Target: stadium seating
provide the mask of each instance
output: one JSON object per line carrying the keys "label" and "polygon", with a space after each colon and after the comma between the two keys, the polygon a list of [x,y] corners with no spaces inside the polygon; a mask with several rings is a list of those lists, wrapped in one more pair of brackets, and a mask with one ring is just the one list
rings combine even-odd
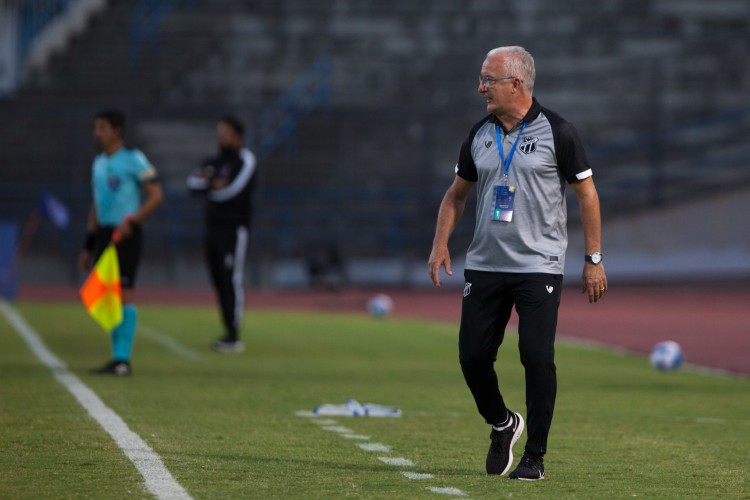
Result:
{"label": "stadium seating", "polygon": [[[5,156],[0,178],[3,188],[30,193],[26,201],[5,202],[7,212],[20,218],[37,195],[33,184],[42,179],[71,205],[74,219],[82,220],[88,201],[85,194],[93,148],[90,137],[91,117],[101,106],[120,105],[130,114],[129,143],[142,148],[158,167],[168,192],[168,203],[151,223],[158,228],[151,253],[193,257],[198,239],[194,221],[201,213],[181,188],[185,173],[213,148],[213,124],[218,116],[233,111],[252,124],[251,143],[262,154],[263,186],[254,237],[262,252],[257,261],[302,257],[307,243],[322,240],[335,242],[347,257],[421,259],[429,249],[438,203],[451,178],[459,145],[471,124],[485,112],[476,92],[476,75],[486,50],[501,44],[523,44],[535,55],[538,71],[535,95],[575,123],[586,142],[600,178],[599,189],[611,217],[634,199],[639,205],[668,203],[706,181],[705,162],[724,172],[709,179],[720,187],[736,186],[749,180],[748,146],[732,139],[750,132],[747,98],[750,80],[747,67],[737,62],[746,59],[750,7],[742,0],[609,2],[594,9],[584,0],[525,3],[367,0],[355,2],[256,1],[169,2],[118,0],[91,21],[89,28],[43,68],[29,75],[13,97],[0,101],[0,148]],[[278,102],[323,56],[330,59],[330,96],[300,114],[276,147],[265,150],[262,117],[278,108]],[[459,244],[470,238],[472,223],[470,214],[456,233]]]}

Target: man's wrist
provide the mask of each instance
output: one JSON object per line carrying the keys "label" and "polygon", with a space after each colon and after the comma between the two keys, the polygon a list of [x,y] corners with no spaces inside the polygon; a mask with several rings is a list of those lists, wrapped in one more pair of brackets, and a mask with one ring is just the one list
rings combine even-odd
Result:
{"label": "man's wrist", "polygon": [[127,215],[124,220],[124,222],[128,223],[131,227],[139,226],[141,224],[131,215]]}
{"label": "man's wrist", "polygon": [[600,264],[603,260],[603,256],[601,252],[593,252],[590,254],[586,254],[584,258],[585,262],[588,262],[593,264],[596,265]]}

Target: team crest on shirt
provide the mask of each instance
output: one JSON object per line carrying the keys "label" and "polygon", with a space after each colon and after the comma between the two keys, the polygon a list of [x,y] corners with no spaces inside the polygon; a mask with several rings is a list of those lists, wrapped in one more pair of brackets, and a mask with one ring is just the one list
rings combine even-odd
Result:
{"label": "team crest on shirt", "polygon": [[489,140],[487,141],[484,142],[485,147],[489,149],[492,146],[493,142],[494,141]]}
{"label": "team crest on shirt", "polygon": [[532,153],[536,151],[537,143],[539,139],[538,137],[527,136],[523,136],[520,141],[518,148],[521,151],[526,154]]}
{"label": "team crest on shirt", "polygon": [[116,175],[113,174],[108,176],[108,182],[109,188],[113,191],[117,191],[119,188],[121,184],[121,179]]}

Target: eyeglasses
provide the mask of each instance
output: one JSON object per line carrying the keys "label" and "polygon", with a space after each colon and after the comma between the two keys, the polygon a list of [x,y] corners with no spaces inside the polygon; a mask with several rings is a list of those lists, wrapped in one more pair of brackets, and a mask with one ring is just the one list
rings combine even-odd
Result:
{"label": "eyeglasses", "polygon": [[493,87],[495,83],[499,81],[515,79],[515,76],[510,76],[499,78],[495,78],[487,76],[483,76],[479,75],[478,80],[480,85],[484,85],[487,88]]}

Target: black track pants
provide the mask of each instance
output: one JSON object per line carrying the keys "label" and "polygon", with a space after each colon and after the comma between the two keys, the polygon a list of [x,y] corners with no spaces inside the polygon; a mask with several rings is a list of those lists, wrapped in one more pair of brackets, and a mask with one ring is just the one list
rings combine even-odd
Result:
{"label": "black track pants", "polygon": [[206,255],[210,276],[215,289],[221,312],[221,316],[227,338],[236,340],[244,309],[244,270],[248,241],[248,229],[244,226],[235,226],[233,227],[210,228],[206,240]]}
{"label": "black track pants", "polygon": [[499,388],[497,375],[494,368],[498,350],[503,341],[506,327],[514,304],[519,317],[519,349],[521,361],[525,369],[526,389],[527,427],[528,438],[525,451],[540,454],[545,454],[555,401],[557,384],[554,360],[554,344],[558,309],[561,293],[562,275],[538,273],[500,273],[466,270],[459,340],[459,357],[463,373],[480,413],[489,424],[497,424],[505,419],[507,408]]}

